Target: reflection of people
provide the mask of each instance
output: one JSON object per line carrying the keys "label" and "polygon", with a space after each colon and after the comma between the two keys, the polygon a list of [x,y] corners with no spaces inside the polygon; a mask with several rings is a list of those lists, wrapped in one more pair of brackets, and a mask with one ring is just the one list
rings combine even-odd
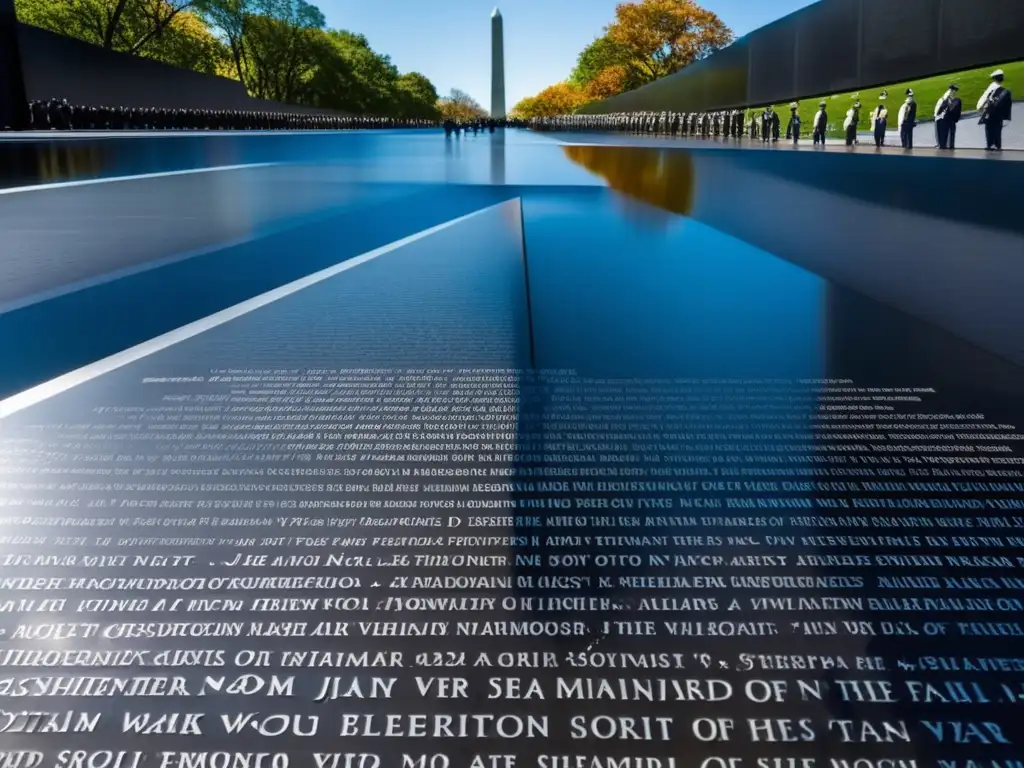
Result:
{"label": "reflection of people", "polygon": [[934,115],[937,146],[941,149],[954,149],[957,124],[960,118],[962,110],[962,103],[957,94],[959,87],[955,84],[951,84],[949,88],[936,104]]}
{"label": "reflection of people", "polygon": [[901,144],[904,149],[913,149],[913,131],[916,126],[917,110],[917,105],[914,97],[913,90],[908,88],[906,92],[907,97],[899,112],[898,123],[901,139]]}
{"label": "reflection of people", "polygon": [[851,147],[856,142],[859,119],[859,112],[861,105],[859,101],[856,101],[847,112],[844,122],[846,145]]}
{"label": "reflection of people", "polygon": [[827,104],[824,100],[819,103],[819,109],[815,115],[813,123],[813,143],[816,145],[820,144],[824,146],[828,121],[827,108]]}
{"label": "reflection of people", "polygon": [[874,132],[874,138],[876,147],[881,147],[884,145],[887,126],[888,112],[886,104],[887,96],[887,92],[883,90],[879,97],[879,103],[872,113],[871,119]]}
{"label": "reflection of people", "polygon": [[786,135],[786,139],[792,139],[793,143],[797,144],[799,140],[801,121],[798,112],[798,103],[794,102],[790,104],[791,115],[787,124]]}
{"label": "reflection of people", "polygon": [[1011,121],[1012,103],[1012,93],[1003,85],[1004,77],[1004,72],[1000,69],[993,72],[991,76],[992,81],[978,102],[978,109],[982,112],[979,122],[985,126],[986,144],[986,150],[1002,150],[1001,140],[1004,121]]}

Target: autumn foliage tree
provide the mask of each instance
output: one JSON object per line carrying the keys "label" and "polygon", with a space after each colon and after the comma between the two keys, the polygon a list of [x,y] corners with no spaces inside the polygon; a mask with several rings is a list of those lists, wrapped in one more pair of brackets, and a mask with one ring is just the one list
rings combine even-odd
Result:
{"label": "autumn foliage tree", "polygon": [[604,68],[585,85],[584,91],[590,100],[600,100],[617,95],[628,89],[629,73],[626,66],[618,64]]}
{"label": "autumn foliage tree", "polygon": [[481,119],[487,117],[488,113],[477,101],[467,93],[459,89],[452,89],[447,96],[437,100],[437,109],[443,119],[466,122]]}
{"label": "autumn foliage tree", "polygon": [[642,0],[636,3],[620,3],[616,8],[616,19],[607,27],[607,36],[626,51],[631,65],[644,82],[650,82],[673,73],[731,43],[733,39],[733,33],[716,14],[701,7],[693,0]]}
{"label": "autumn foliage tree", "polygon": [[513,107],[512,114],[523,119],[570,114],[583,105],[592,100],[583,89],[569,82],[562,82],[548,87],[533,97],[529,97],[520,101]]}
{"label": "autumn foliage tree", "polygon": [[[621,3],[616,7],[615,18],[580,54],[567,82],[552,86],[536,96],[523,100],[517,107],[517,115],[530,116],[570,113],[588,101],[606,99],[671,74],[731,43],[734,35],[716,14],[703,8],[694,0],[639,0]],[[550,111],[564,107],[562,112]]]}

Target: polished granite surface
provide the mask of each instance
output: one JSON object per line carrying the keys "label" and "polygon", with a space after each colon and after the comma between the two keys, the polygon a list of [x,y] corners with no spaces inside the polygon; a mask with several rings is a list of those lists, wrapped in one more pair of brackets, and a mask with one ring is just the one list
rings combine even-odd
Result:
{"label": "polished granite surface", "polygon": [[1024,418],[1024,374],[1013,363],[698,220],[687,156],[576,149],[528,133],[461,139],[398,133],[309,138],[308,148],[254,136],[212,158],[171,151],[109,156],[54,178],[153,173],[254,162],[274,165],[8,192],[0,196],[0,216],[14,234],[0,306],[0,384],[0,722],[6,768],[58,765],[85,768],[412,768],[1019,768],[1024,674],[1024,463],[1017,426]]}

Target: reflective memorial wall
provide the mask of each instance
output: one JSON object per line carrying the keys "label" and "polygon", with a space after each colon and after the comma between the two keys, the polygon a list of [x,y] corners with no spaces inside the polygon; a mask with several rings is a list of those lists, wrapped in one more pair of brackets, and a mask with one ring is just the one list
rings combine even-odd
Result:
{"label": "reflective memorial wall", "polygon": [[632,219],[617,192],[550,190],[485,207],[318,272],[0,402],[0,734],[5,768],[512,768],[1017,768],[1024,687],[1024,484],[1019,442],[1021,369],[683,217],[691,205],[666,193],[663,180],[693,174],[685,157],[666,169],[642,152],[632,182],[620,155],[580,146],[566,153],[665,218]]}
{"label": "reflective memorial wall", "polygon": [[[1008,0],[907,0],[894,3],[881,0],[822,0],[740,38],[736,43],[679,72],[638,89],[583,107],[581,113],[608,113],[644,110],[707,111],[789,101],[913,80],[934,75],[1024,59],[1024,38],[1018,33],[1024,23],[1024,4]],[[729,88],[716,87],[717,82],[728,81]],[[743,98],[735,99],[738,88]]]}

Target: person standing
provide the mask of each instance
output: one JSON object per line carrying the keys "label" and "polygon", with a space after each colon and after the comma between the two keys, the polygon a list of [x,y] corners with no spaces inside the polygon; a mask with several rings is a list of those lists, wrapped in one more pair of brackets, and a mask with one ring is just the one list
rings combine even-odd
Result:
{"label": "person standing", "polygon": [[917,105],[914,97],[913,90],[908,88],[906,91],[906,99],[899,112],[898,124],[901,140],[901,144],[904,149],[913,149],[914,128],[916,127],[917,111]]}
{"label": "person standing", "polygon": [[985,126],[986,146],[987,150],[1001,151],[1002,146],[1001,140],[1004,122],[1011,120],[1012,104],[1012,93],[1003,85],[1004,75],[1002,69],[998,69],[991,74],[992,81],[978,102],[978,109],[982,112],[979,122]]}
{"label": "person standing", "polygon": [[797,145],[799,141],[801,121],[798,112],[799,106],[797,102],[792,102],[790,106],[791,115],[787,124],[786,133],[786,138],[791,139],[794,145]]}
{"label": "person standing", "polygon": [[847,146],[853,146],[856,142],[859,119],[859,113],[861,106],[860,102],[856,101],[848,111],[844,121],[845,137]]}
{"label": "person standing", "polygon": [[879,96],[879,103],[873,111],[871,117],[874,139],[876,147],[880,147],[884,146],[887,127],[888,113],[886,104],[887,96],[887,91],[883,90]]}
{"label": "person standing", "polygon": [[957,126],[962,110],[962,103],[957,94],[959,89],[955,83],[950,85],[948,89],[936,104],[934,115],[937,146],[941,149],[955,149],[955,139]]}
{"label": "person standing", "polygon": [[819,108],[814,117],[812,126],[813,132],[813,142],[815,146],[820,144],[824,147],[828,120],[827,109],[827,104],[824,100],[819,103]]}
{"label": "person standing", "polygon": [[780,134],[780,119],[777,113],[775,113],[772,105],[768,105],[762,115],[761,124],[761,131],[762,143],[773,142],[777,142]]}

